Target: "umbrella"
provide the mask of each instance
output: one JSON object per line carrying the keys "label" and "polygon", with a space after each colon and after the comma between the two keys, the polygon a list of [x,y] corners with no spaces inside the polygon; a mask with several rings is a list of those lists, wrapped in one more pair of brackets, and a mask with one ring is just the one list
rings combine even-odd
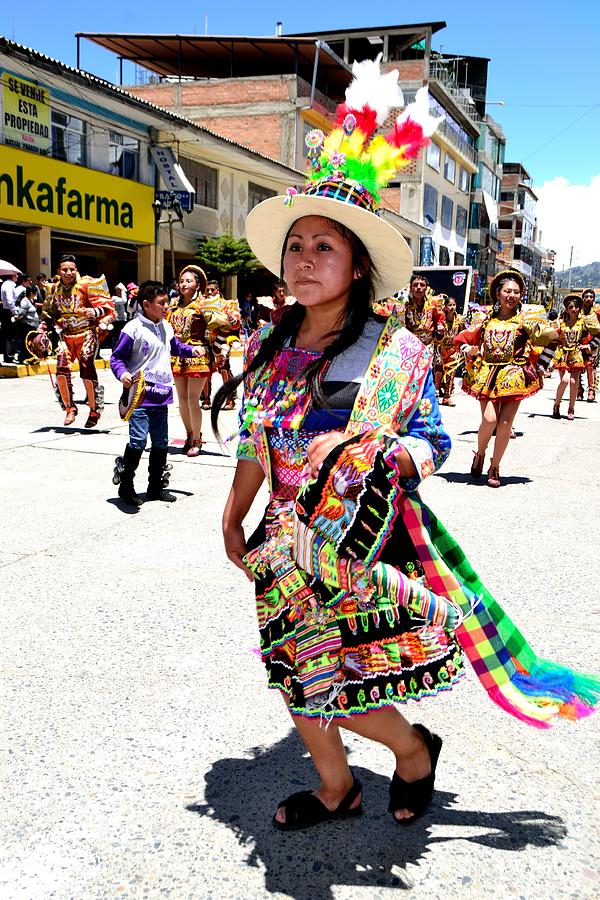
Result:
{"label": "umbrella", "polygon": [[15,274],[21,274],[21,270],[5,260],[0,260],[0,276],[9,276]]}

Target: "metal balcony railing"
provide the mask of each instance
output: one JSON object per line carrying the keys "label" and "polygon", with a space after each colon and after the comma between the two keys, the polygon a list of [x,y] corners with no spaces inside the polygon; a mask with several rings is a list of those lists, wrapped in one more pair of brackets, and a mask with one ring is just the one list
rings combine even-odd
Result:
{"label": "metal balcony railing", "polygon": [[439,82],[450,96],[455,104],[471,122],[473,122],[479,130],[482,120],[477,111],[468,88],[461,88],[457,83],[445,64],[432,60],[430,66],[430,77]]}
{"label": "metal balcony railing", "polygon": [[438,127],[437,132],[442,135],[466,158],[476,166],[478,161],[478,151],[456,133],[452,127],[444,120]]}

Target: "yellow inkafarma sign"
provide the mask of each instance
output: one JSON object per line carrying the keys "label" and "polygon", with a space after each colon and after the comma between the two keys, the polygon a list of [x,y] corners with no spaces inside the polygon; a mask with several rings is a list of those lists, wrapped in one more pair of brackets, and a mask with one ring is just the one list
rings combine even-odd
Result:
{"label": "yellow inkafarma sign", "polygon": [[153,243],[155,223],[153,205],[155,191],[152,187],[125,179],[6,146],[0,146],[0,219],[74,232],[142,243]]}

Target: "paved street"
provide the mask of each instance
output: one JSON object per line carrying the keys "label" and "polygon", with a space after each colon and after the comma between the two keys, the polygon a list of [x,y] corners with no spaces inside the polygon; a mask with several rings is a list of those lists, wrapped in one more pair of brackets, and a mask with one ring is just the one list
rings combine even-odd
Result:
{"label": "paved street", "polygon": [[[109,371],[101,373],[108,404],[97,431],[61,427],[63,416],[44,377],[0,381],[0,446],[3,523],[0,565],[3,640],[1,753],[3,782],[0,893],[3,900],[116,898],[354,900],[378,898],[600,898],[598,805],[600,760],[599,717],[541,732],[521,724],[490,703],[471,672],[454,691],[407,713],[444,736],[434,802],[428,815],[411,829],[396,828],[386,810],[388,781],[393,768],[388,752],[347,736],[352,763],[364,785],[365,816],[355,821],[287,835],[273,831],[269,820],[278,801],[314,780],[279,698],[264,689],[250,585],[226,561],[220,544],[220,515],[234,466],[212,438],[199,460],[172,455],[175,504],[150,503],[134,514],[119,507],[111,480],[114,457],[123,450],[128,428],[117,418],[117,386]],[[597,530],[599,506],[600,404],[578,403],[574,423],[550,419],[556,376],[540,395],[523,404],[501,472],[508,484],[496,492],[467,478],[478,420],[478,404],[461,394],[444,416],[455,443],[449,462],[423,488],[423,497],[457,537],[484,580],[541,655],[598,672],[600,659]],[[170,419],[171,439],[184,437],[175,408]],[[233,430],[234,413],[224,413],[223,433]],[[76,397],[84,394],[76,376]]]}

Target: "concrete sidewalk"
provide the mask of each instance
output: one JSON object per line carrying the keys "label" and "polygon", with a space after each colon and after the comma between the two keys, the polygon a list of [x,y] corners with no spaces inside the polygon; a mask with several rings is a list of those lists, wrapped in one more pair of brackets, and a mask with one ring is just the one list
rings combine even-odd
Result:
{"label": "concrete sidewalk", "polygon": [[[174,504],[150,503],[133,513],[120,507],[111,479],[114,458],[124,447],[128,430],[117,415],[118,387],[110,372],[100,372],[108,403],[98,429],[65,428],[47,378],[0,380],[3,528],[0,567],[3,637],[1,752],[4,796],[0,856],[0,896],[9,900],[116,898],[294,898],[298,900],[365,898],[600,898],[598,805],[600,760],[597,716],[574,725],[562,721],[549,732],[527,728],[488,701],[472,672],[451,693],[405,710],[411,721],[422,721],[444,737],[434,802],[428,815],[409,830],[396,827],[386,811],[388,782],[393,766],[389,752],[347,735],[352,764],[364,784],[365,815],[359,820],[286,835],[272,830],[270,820],[278,800],[316,781],[279,698],[265,690],[251,586],[227,562],[221,546],[220,515],[235,465],[205,428],[206,452],[194,461],[173,450],[172,487],[180,499]],[[540,655],[598,672],[600,659],[597,530],[600,486],[596,472],[600,440],[600,404],[578,403],[574,423],[550,419],[556,376],[541,394],[522,405],[501,473],[508,483],[495,491],[468,478],[478,420],[478,404],[463,395],[442,413],[455,442],[452,455],[441,471],[423,486],[423,497],[456,536],[480,574]],[[175,408],[169,419],[172,439],[185,437]],[[235,428],[235,413],[222,413],[224,435]],[[84,396],[77,376],[76,397]]]}

